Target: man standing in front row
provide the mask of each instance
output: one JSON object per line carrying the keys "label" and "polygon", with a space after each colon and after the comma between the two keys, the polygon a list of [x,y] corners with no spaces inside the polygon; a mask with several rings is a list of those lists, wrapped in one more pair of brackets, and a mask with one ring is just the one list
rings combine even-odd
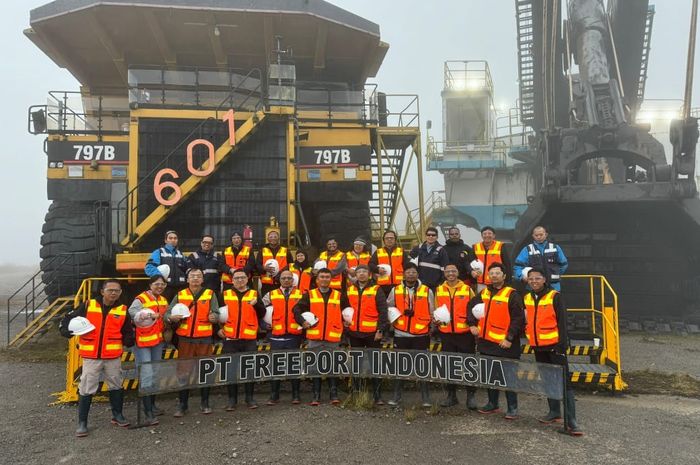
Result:
{"label": "man standing in front row", "polygon": [[78,420],[77,437],[88,436],[87,421],[93,395],[97,392],[101,375],[107,384],[112,414],[112,424],[122,427],[130,425],[122,414],[124,393],[122,388],[121,357],[124,346],[131,347],[134,343],[134,330],[128,315],[126,306],[118,303],[122,290],[119,281],[112,279],[104,280],[99,298],[84,302],[76,309],[66,314],[62,320],[59,328],[62,335],[69,338],[74,336],[69,328],[71,320],[77,317],[86,318],[95,329],[80,334],[78,351],[83,360],[79,387]]}
{"label": "man standing in front row", "polygon": [[548,241],[548,234],[546,230],[543,226],[538,226],[533,229],[532,236],[533,242],[523,248],[515,259],[514,276],[515,280],[521,280],[527,283],[527,275],[523,273],[523,269],[528,267],[530,268],[539,267],[545,271],[547,280],[550,286],[557,291],[561,291],[560,277],[565,273],[568,267],[568,260],[561,248],[557,245]]}

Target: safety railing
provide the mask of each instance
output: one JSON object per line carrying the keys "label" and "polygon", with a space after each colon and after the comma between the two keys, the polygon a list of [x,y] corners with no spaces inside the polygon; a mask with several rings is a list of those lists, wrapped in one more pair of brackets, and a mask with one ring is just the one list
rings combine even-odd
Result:
{"label": "safety railing", "polygon": [[437,141],[430,139],[427,145],[426,155],[428,162],[428,169],[432,170],[443,169],[478,169],[501,168],[506,166],[506,159],[508,146],[505,141],[498,139],[466,141]]}
{"label": "safety railing", "polygon": [[377,84],[367,84],[360,90],[306,87],[298,86],[295,92],[296,96],[295,105],[297,112],[301,112],[304,120],[325,122],[329,124],[347,122],[359,122],[363,124],[378,124],[379,118]]}
{"label": "safety railing", "polygon": [[385,104],[379,104],[379,114],[380,126],[407,128],[420,128],[420,108],[418,95],[414,94],[380,94],[380,98],[385,98]]}
{"label": "safety railing", "polygon": [[[432,191],[431,194],[424,203],[425,225],[431,225],[431,217],[434,212],[441,209],[447,208],[448,204],[446,198],[446,193],[443,189],[438,191]],[[422,237],[422,231],[417,231],[417,227],[420,223],[420,208],[416,208],[409,211],[406,219],[405,228],[407,234],[411,231],[416,232],[417,237]]]}
{"label": "safety railing", "polygon": [[464,61],[454,60],[449,60],[444,63],[444,90],[459,91],[486,91],[493,96],[493,83],[488,62],[483,60],[468,60]]}

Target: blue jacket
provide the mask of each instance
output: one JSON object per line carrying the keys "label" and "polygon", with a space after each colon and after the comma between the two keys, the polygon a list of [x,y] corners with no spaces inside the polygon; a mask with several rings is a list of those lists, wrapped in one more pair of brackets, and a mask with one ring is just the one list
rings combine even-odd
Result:
{"label": "blue jacket", "polygon": [[522,270],[526,267],[538,267],[544,269],[547,275],[547,279],[551,287],[556,290],[560,291],[560,276],[564,274],[568,268],[568,261],[561,248],[557,245],[548,241],[540,243],[534,242],[523,248],[515,259],[514,274],[514,280],[522,280]]}
{"label": "blue jacket", "polygon": [[[162,264],[168,264],[171,269],[170,275],[167,280],[168,285],[182,285],[186,284],[186,278],[187,264],[186,259],[178,249],[166,243],[164,246],[153,251],[144,269],[146,275],[150,277],[160,275],[157,267]],[[170,256],[164,260],[162,257],[163,252]]]}

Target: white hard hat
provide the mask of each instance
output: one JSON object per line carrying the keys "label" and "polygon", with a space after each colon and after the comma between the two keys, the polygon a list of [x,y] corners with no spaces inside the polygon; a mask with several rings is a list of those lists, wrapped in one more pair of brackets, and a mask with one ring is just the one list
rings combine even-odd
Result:
{"label": "white hard hat", "polygon": [[443,304],[434,311],[433,316],[435,320],[443,324],[447,324],[450,323],[451,319],[449,310],[446,305]]}
{"label": "white hard hat", "polygon": [[299,276],[295,273],[294,272],[292,277],[293,281],[293,287],[298,287],[299,285]]}
{"label": "white hard hat", "polygon": [[327,267],[328,266],[326,261],[324,260],[319,260],[314,264],[313,269],[317,271]]}
{"label": "white hard hat", "polygon": [[418,257],[417,257],[410,259],[410,262],[417,266],[419,265],[419,261]]}
{"label": "white hard hat", "polygon": [[218,319],[221,324],[226,323],[228,320],[228,307],[226,306],[221,306],[223,307],[219,307],[218,315]]}
{"label": "white hard hat", "polygon": [[272,307],[271,305],[266,307],[266,312],[264,318],[263,317],[264,322],[270,325],[272,324],[273,306]]}
{"label": "white hard hat", "polygon": [[484,318],[485,312],[485,307],[484,303],[480,303],[475,305],[472,309],[472,313],[474,317],[480,320]]}
{"label": "white hard hat", "polygon": [[274,271],[267,273],[271,276],[276,276],[279,272],[279,262],[275,259],[269,259],[265,262],[264,266],[267,270],[268,267],[272,267]]}
{"label": "white hard hat", "polygon": [[187,318],[191,316],[191,314],[190,310],[188,306],[182,303],[179,303],[174,305],[171,311],[171,314],[175,316],[179,316],[183,318]]}
{"label": "white hard hat", "polygon": [[95,326],[85,317],[78,316],[71,319],[68,325],[68,328],[71,334],[79,336],[86,334],[94,330]]}
{"label": "white hard hat", "polygon": [[477,259],[474,259],[470,264],[471,269],[474,271],[478,271],[483,272],[484,270],[484,263]]}
{"label": "white hard hat", "polygon": [[344,321],[350,323],[351,323],[354,315],[354,308],[350,307],[347,307],[342,310],[342,316]]}
{"label": "white hard hat", "polygon": [[394,323],[398,318],[402,316],[401,310],[397,310],[399,309],[395,307],[389,307],[388,310],[388,318],[390,323]]}
{"label": "white hard hat", "polygon": [[528,274],[532,269],[532,267],[524,267],[522,270],[521,275],[521,279],[523,280],[527,280]]}
{"label": "white hard hat", "polygon": [[166,280],[169,278],[170,272],[170,266],[166,264],[162,264],[157,267],[157,269],[160,275]]}
{"label": "white hard hat", "polygon": [[154,325],[156,320],[154,318],[156,314],[153,310],[149,309],[143,309],[137,313],[134,319],[134,322],[137,327],[148,328]]}
{"label": "white hard hat", "polygon": [[303,312],[301,315],[304,319],[307,322],[312,326],[316,325],[318,323],[318,319],[314,313],[310,312]]}
{"label": "white hard hat", "polygon": [[381,271],[384,271],[384,274],[388,276],[392,275],[391,274],[391,271],[392,269],[390,265],[386,264],[379,264],[378,267]]}

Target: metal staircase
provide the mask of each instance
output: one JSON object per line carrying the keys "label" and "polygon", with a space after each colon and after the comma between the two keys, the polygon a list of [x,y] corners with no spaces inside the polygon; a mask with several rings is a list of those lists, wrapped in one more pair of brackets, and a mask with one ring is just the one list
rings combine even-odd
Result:
{"label": "metal staircase", "polygon": [[651,38],[655,9],[654,5],[649,5],[647,11],[642,50],[642,55],[638,85],[637,94],[637,108],[640,108],[644,98],[646,81],[647,77]]}
{"label": "metal staircase", "polygon": [[520,107],[520,117],[522,124],[527,125],[534,121],[535,113],[535,60],[533,51],[534,41],[533,6],[531,0],[516,0],[516,15],[518,35],[518,53],[519,75]]}
{"label": "metal staircase", "polygon": [[372,237],[379,237],[382,233],[380,223],[380,217],[383,212],[385,224],[385,228],[391,228],[395,227],[391,223],[399,201],[399,196],[400,182],[403,170],[404,158],[405,149],[389,149],[381,148],[381,193],[380,190],[380,179],[379,154],[375,153],[371,159],[372,179],[372,199],[369,203],[370,213],[372,219],[371,224],[371,229]]}

